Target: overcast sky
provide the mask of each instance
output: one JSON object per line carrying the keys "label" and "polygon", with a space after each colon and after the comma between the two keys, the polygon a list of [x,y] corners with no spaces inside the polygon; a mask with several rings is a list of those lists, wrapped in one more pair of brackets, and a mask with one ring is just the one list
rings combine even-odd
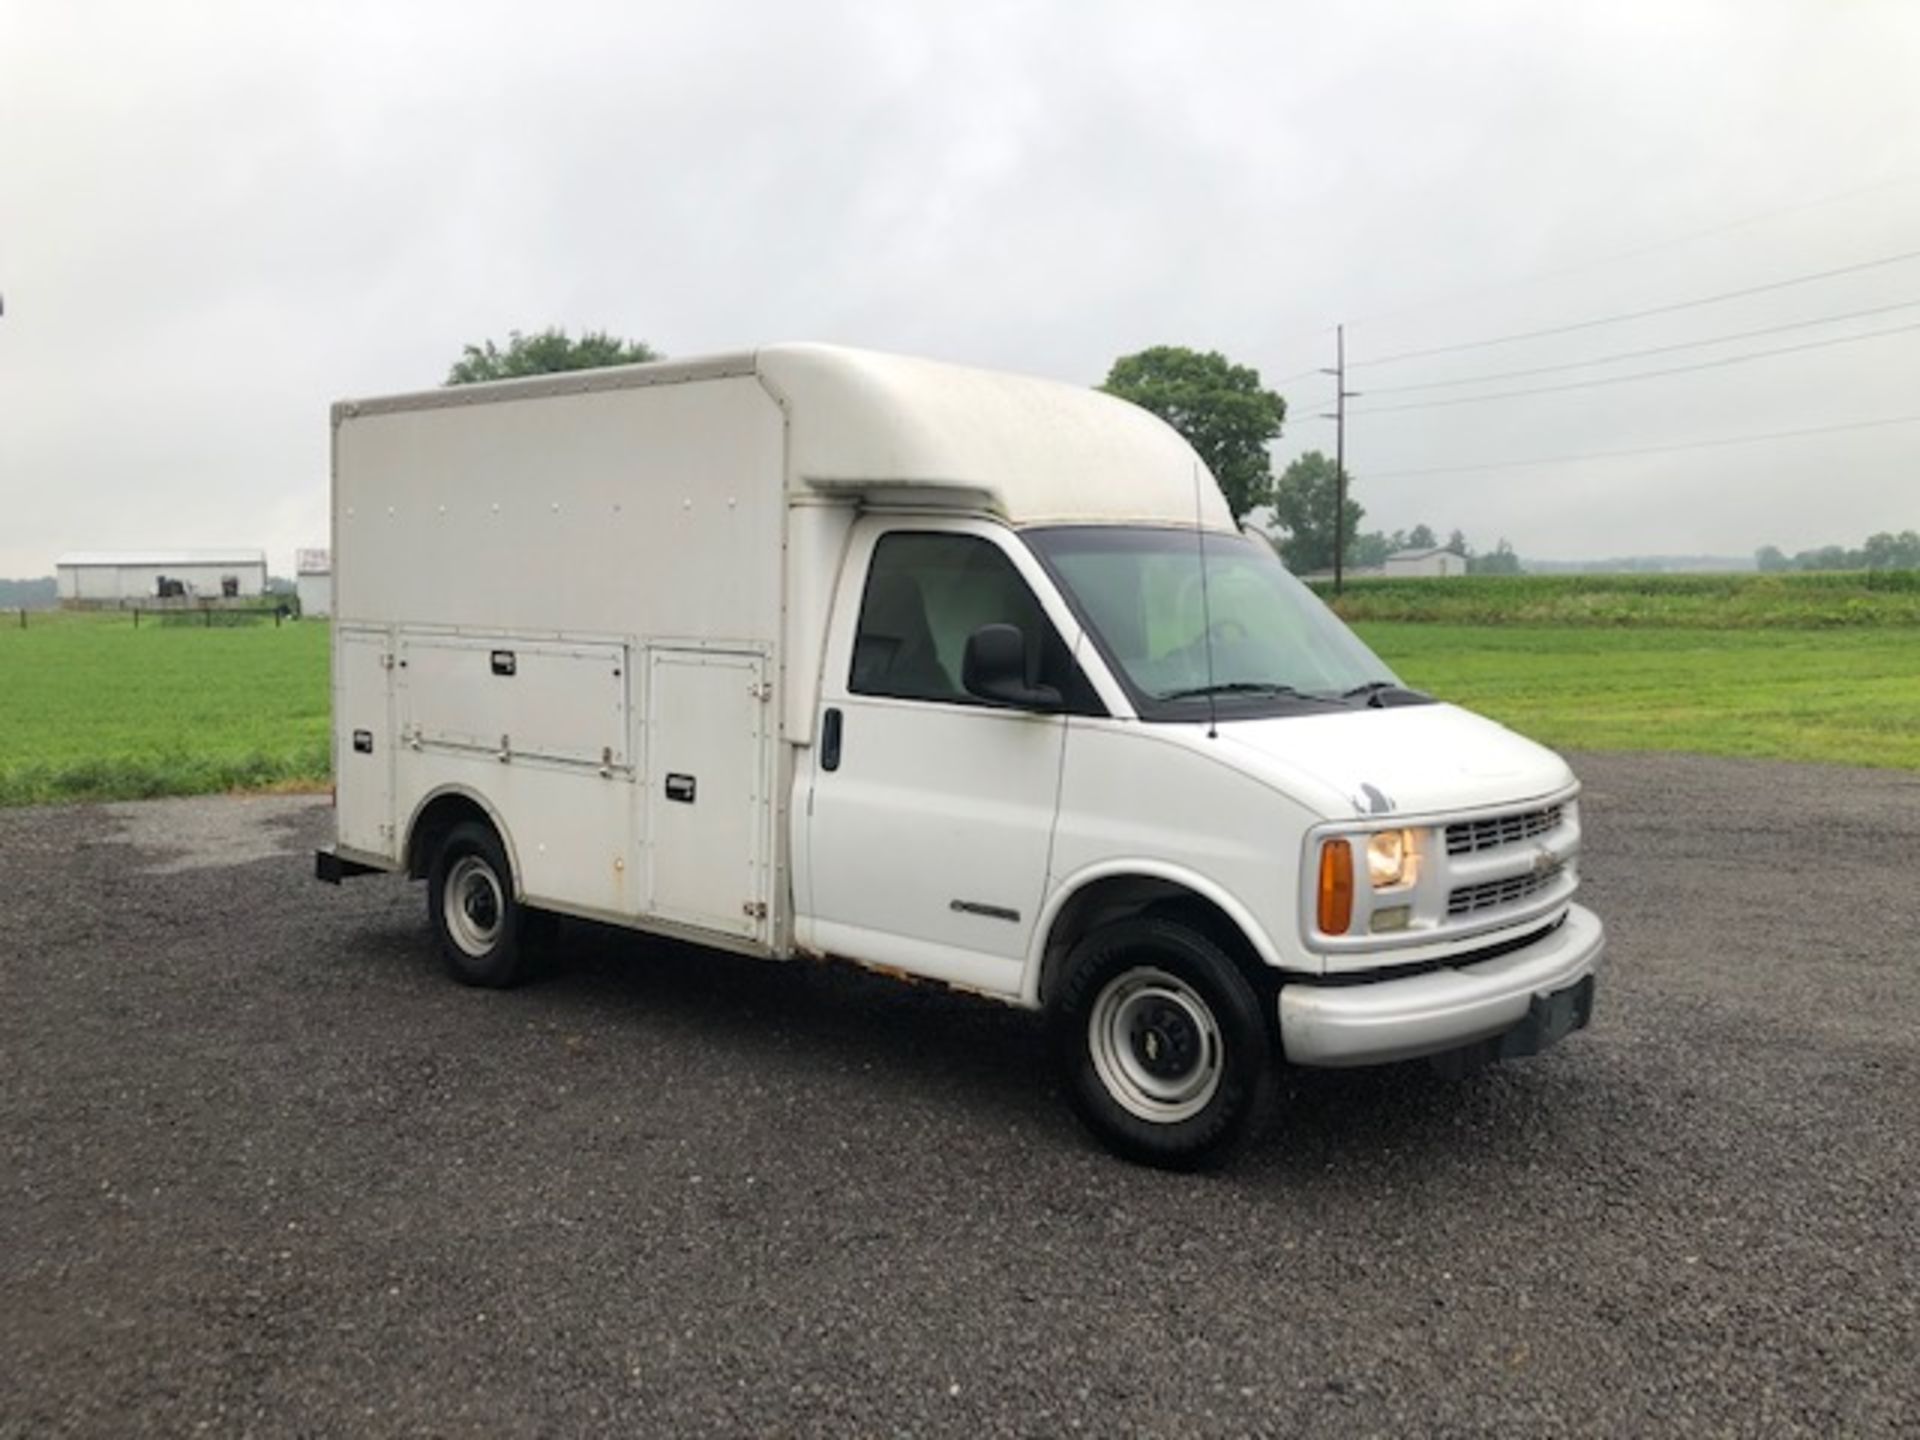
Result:
{"label": "overcast sky", "polygon": [[[1621,3],[866,3],[214,4],[0,0],[0,575],[45,575],[64,549],[263,544],[276,573],[327,536],[327,407],[334,398],[435,385],[466,341],[554,324],[609,329],[681,356],[791,338],[842,341],[1097,383],[1115,356],[1159,342],[1220,350],[1278,383],[1294,412],[1276,459],[1332,443],[1324,379],[1290,377],[1332,360],[1332,323],[1346,321],[1354,390],[1348,457],[1370,529],[1426,523],[1543,558],[1804,547],[1920,525],[1920,423],[1721,446],[1694,442],[1920,415],[1920,329],[1646,380],[1365,416],[1368,407],[1541,387],[1919,324],[1920,257],[1620,324],[1388,363],[1367,361],[1708,297],[1920,250],[1920,5],[1836,0]],[[1868,311],[1879,313],[1629,361],[1446,389],[1404,389]],[[1624,449],[1653,453],[1572,463],[1457,468]]]}

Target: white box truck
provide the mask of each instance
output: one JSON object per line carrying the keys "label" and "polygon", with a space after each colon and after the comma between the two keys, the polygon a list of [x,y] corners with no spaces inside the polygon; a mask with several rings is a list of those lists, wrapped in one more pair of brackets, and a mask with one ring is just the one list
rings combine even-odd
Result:
{"label": "white box truck", "polygon": [[1067,1091],[1087,1125],[1120,1154],[1171,1167],[1216,1161],[1257,1125],[1280,1065],[1359,1066],[1429,1056],[1479,1060],[1531,1054],[1589,1021],[1602,926],[1574,900],[1581,831],[1575,778],[1561,758],[1491,722],[1409,690],[1252,536],[1240,533],[1195,451],[1158,418],[1104,394],[1064,384],[836,347],[789,344],[731,356],[560,375],[337,404],[333,414],[335,845],[316,856],[321,879],[393,869],[426,881],[429,924],[453,977],[481,987],[512,985],[565,915],[771,958],[833,957],[1047,1011]]}

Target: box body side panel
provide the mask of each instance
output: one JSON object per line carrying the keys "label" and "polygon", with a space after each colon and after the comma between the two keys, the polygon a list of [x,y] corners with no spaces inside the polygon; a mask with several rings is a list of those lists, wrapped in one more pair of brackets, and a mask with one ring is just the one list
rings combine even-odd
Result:
{"label": "box body side panel", "polygon": [[[788,924],[774,778],[789,771],[779,758],[786,524],[784,414],[751,375],[441,408],[337,414],[334,442],[334,603],[338,632],[376,638],[387,668],[336,642],[335,755],[343,764],[373,707],[366,688],[380,678],[376,754],[389,766],[383,816],[373,817],[371,784],[339,791],[341,843],[383,822],[393,831],[384,845],[359,847],[400,859],[413,821],[438,797],[458,793],[480,804],[504,833],[519,888],[529,903],[644,926],[652,920],[705,923],[732,944],[777,948]],[[751,771],[723,828],[730,846],[724,911],[682,874],[666,915],[655,915],[656,825],[664,812],[652,735],[658,712],[648,693],[654,654],[733,656],[726,684],[688,688],[673,720],[730,734],[748,704],[754,723],[729,753],[728,768]],[[727,789],[714,775],[695,806],[705,817]],[[720,697],[735,701],[710,718],[697,707]]]}
{"label": "box body side panel", "polygon": [[781,410],[751,376],[732,379],[343,418],[336,436],[334,605],[340,622],[448,627],[483,633],[644,635],[773,643],[779,634],[784,430]]}

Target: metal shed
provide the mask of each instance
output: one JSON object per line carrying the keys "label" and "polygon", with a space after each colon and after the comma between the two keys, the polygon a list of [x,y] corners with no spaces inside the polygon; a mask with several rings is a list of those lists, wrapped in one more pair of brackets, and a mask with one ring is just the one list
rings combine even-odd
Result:
{"label": "metal shed", "polygon": [[1465,575],[1468,568],[1464,557],[1447,547],[1433,547],[1424,549],[1406,549],[1393,553],[1386,558],[1383,569],[1385,575],[1391,577],[1440,576]]}
{"label": "metal shed", "polygon": [[126,605],[163,599],[206,600],[253,598],[264,594],[268,570],[262,549],[196,549],[171,551],[81,552],[60,556],[56,563],[58,595],[63,605],[73,607]]}
{"label": "metal shed", "polygon": [[332,572],[330,550],[322,548],[297,550],[295,584],[302,617],[325,618],[332,614]]}

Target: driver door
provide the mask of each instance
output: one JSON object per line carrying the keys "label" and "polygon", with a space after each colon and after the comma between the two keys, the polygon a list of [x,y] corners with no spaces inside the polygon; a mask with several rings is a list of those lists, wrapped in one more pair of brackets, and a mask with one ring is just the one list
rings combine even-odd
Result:
{"label": "driver door", "polygon": [[[996,993],[1016,994],[1046,888],[1068,711],[1103,713],[1022,567],[1039,577],[1037,562],[997,527],[979,522],[869,520],[857,529],[836,615],[855,610],[853,624],[837,620],[827,654],[807,811],[808,883],[800,901],[814,946],[832,953]],[[1017,625],[1029,641],[1031,673],[1063,692],[1064,711],[1042,714],[974,698],[960,684],[966,637],[991,622]]]}

